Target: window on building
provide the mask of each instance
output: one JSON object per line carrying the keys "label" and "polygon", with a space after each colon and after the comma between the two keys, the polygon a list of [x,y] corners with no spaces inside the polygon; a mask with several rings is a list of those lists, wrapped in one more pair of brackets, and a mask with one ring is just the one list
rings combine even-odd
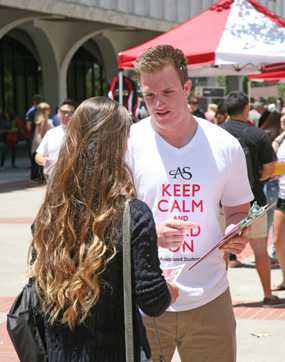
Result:
{"label": "window on building", "polygon": [[20,119],[25,120],[25,114],[27,110],[31,105],[33,95],[38,93],[42,94],[42,74],[41,67],[35,57],[26,46],[9,35],[5,35],[0,41],[0,113],[2,113],[5,107],[11,107]]}
{"label": "window on building", "polygon": [[106,85],[105,72],[103,67],[95,56],[85,48],[81,47],[75,54],[72,59],[69,66],[67,76],[67,93],[69,97],[75,100],[80,103],[86,99],[95,96],[106,95]]}

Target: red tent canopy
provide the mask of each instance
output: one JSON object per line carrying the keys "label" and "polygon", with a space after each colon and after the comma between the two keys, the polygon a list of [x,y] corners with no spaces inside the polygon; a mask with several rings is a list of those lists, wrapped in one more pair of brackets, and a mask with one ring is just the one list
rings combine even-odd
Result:
{"label": "red tent canopy", "polygon": [[283,79],[284,81],[285,77],[285,71],[281,71],[277,72],[271,71],[273,72],[263,72],[259,74],[253,74],[248,76],[248,79],[251,80],[261,80],[273,82],[277,82]]}
{"label": "red tent canopy", "polygon": [[285,63],[278,63],[280,64],[276,64],[268,65],[264,67],[264,71],[258,74],[250,74],[248,77],[249,80],[255,81],[261,81],[273,83],[284,82],[285,78]]}
{"label": "red tent canopy", "polygon": [[[182,50],[187,57],[190,76],[192,71],[194,76],[206,76],[224,74],[231,75],[232,73],[236,75],[247,74],[260,71],[261,66],[267,63],[275,63],[285,61],[285,21],[280,18],[253,0],[221,0],[204,12],[171,30],[153,39],[131,49],[118,53],[118,67],[121,69],[133,67],[133,61],[150,47],[159,44],[169,44]],[[223,67],[224,71],[219,73],[219,67]]]}
{"label": "red tent canopy", "polygon": [[[215,52],[224,29],[225,24],[231,7],[226,4],[233,1],[223,0],[218,3],[223,7],[221,10],[218,9],[219,5],[215,5],[215,6],[171,30],[155,38],[129,50],[119,53],[118,60],[118,64],[119,68],[132,68],[134,60],[150,47],[160,44],[169,44],[182,50],[186,56],[189,64],[194,65],[211,64],[215,64]],[[201,28],[202,23],[204,24],[204,28],[201,32]],[[217,6],[217,10],[212,9]],[[215,29],[215,31],[211,31],[211,29]],[[225,3],[224,6],[220,3]]]}

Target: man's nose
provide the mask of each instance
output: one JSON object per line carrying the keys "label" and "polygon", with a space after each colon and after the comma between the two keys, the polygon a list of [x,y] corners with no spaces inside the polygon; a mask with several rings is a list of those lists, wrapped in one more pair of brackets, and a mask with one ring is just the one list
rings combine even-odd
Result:
{"label": "man's nose", "polygon": [[164,98],[163,97],[158,95],[156,98],[156,106],[159,107],[165,104]]}

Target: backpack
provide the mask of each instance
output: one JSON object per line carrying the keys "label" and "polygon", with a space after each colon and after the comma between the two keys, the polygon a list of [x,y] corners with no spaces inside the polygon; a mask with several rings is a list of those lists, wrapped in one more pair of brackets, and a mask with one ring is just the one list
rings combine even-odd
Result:
{"label": "backpack", "polygon": [[252,163],[251,153],[249,148],[246,143],[246,141],[242,136],[247,130],[247,128],[245,128],[239,137],[237,137],[238,140],[242,148],[245,155],[246,160],[248,177],[251,188],[252,188],[254,183],[254,179]]}

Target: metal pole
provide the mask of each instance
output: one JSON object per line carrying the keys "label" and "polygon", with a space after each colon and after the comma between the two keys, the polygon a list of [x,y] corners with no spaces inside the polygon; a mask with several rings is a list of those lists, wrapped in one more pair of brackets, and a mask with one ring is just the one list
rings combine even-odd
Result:
{"label": "metal pole", "polygon": [[119,103],[122,104],[123,104],[123,69],[119,69]]}
{"label": "metal pole", "polygon": [[251,80],[248,80],[248,94],[249,102],[250,104],[251,94]]}

